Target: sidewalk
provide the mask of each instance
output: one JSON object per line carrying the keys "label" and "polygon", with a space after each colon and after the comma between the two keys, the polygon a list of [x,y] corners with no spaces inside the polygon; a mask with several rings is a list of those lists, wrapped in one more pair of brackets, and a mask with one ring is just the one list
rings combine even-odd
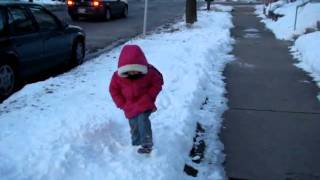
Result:
{"label": "sidewalk", "polygon": [[224,128],[220,136],[225,146],[226,160],[226,171],[229,178],[257,180],[290,179],[320,179],[320,138],[319,134],[320,124],[320,103],[316,98],[319,91],[312,79],[293,65],[294,61],[288,50],[289,42],[277,40],[271,32],[266,30],[264,26],[253,13],[254,7],[243,7],[235,7],[233,35],[236,41],[233,53],[238,60],[228,65],[224,73],[226,77],[227,89],[230,109],[224,115]]}

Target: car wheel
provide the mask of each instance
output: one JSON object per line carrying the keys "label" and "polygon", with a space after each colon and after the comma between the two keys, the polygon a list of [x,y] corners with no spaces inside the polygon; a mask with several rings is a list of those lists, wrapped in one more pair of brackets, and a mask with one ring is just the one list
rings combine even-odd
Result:
{"label": "car wheel", "polygon": [[16,79],[16,74],[13,67],[10,65],[6,63],[1,63],[0,66],[0,97],[6,97],[13,93],[14,87],[15,89]]}
{"label": "car wheel", "polygon": [[84,60],[85,52],[85,47],[84,42],[80,40],[76,40],[73,46],[72,51],[72,55],[71,64],[72,66],[76,66],[82,64]]}
{"label": "car wheel", "polygon": [[111,14],[110,9],[107,8],[105,11],[104,19],[107,21],[111,20]]}
{"label": "car wheel", "polygon": [[126,5],[123,9],[122,17],[126,18],[128,15],[128,7]]}

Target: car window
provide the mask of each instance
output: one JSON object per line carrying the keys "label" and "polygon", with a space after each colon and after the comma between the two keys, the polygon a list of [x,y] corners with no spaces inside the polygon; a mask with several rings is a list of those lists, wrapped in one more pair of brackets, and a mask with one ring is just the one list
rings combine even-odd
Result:
{"label": "car window", "polygon": [[25,10],[26,9],[24,9],[20,7],[9,7],[8,10],[8,15],[9,17],[8,22],[10,33],[13,35],[18,35],[31,33],[36,31],[36,27],[34,25],[32,21],[28,16]]}
{"label": "car window", "polygon": [[30,9],[34,16],[36,20],[39,25],[40,30],[45,31],[51,30],[55,30],[58,29],[59,26],[56,19],[50,14],[47,12],[41,7],[37,7],[33,6],[35,7],[30,7]]}
{"label": "car window", "polygon": [[4,14],[2,9],[0,9],[0,36],[3,36],[4,34],[4,23],[5,25],[4,21],[5,19],[4,18]]}

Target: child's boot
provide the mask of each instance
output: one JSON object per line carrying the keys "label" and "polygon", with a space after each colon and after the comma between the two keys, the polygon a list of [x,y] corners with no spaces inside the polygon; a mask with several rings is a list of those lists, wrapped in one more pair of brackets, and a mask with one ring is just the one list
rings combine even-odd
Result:
{"label": "child's boot", "polygon": [[141,154],[147,154],[151,153],[152,149],[152,147],[145,146],[141,146],[143,147],[139,148],[137,152]]}

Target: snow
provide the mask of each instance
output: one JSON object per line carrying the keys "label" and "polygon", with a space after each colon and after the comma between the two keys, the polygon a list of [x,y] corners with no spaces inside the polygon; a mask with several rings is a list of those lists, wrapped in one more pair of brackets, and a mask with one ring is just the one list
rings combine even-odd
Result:
{"label": "snow", "polygon": [[251,39],[256,39],[261,37],[259,34],[259,30],[254,28],[248,28],[244,30],[245,34],[243,36],[244,38]]}
{"label": "snow", "polygon": [[233,11],[234,8],[231,6],[222,5],[218,4],[214,4],[212,7],[215,9],[226,12],[229,12]]}
{"label": "snow", "polygon": [[284,17],[281,17],[276,21],[269,19],[263,14],[263,5],[256,6],[256,12],[259,16],[259,17],[263,18],[262,22],[264,22],[267,28],[273,31],[275,35],[278,39],[288,40],[292,40],[294,37],[305,33],[307,28],[316,28],[317,24],[320,20],[320,15],[319,11],[320,7],[320,3],[309,3],[303,7],[299,9],[298,13],[297,26],[295,31],[294,28],[296,7],[306,1],[299,0],[292,3],[283,3],[283,1],[280,1],[271,5],[269,9],[274,9],[274,13],[284,15]]}
{"label": "snow", "polygon": [[[267,6],[266,7],[266,12],[271,11],[273,11],[282,6],[286,4],[287,2],[288,1],[280,0],[279,1],[272,3]],[[257,7],[259,7],[258,5]],[[263,5],[262,6],[263,8]]]}
{"label": "snow", "polygon": [[[151,119],[155,145],[154,150],[150,156],[137,155],[137,148],[130,145],[129,125],[121,110],[117,109],[109,95],[108,88],[112,74],[117,67],[117,59],[120,53],[121,47],[116,48],[109,52],[89,61],[67,73],[44,81],[28,85],[5,101],[0,106],[0,174],[1,180],[54,180],[58,179],[71,180],[134,180],[145,179],[164,180],[211,179],[215,180],[224,179],[224,171],[222,165],[224,158],[222,151],[223,146],[218,137],[222,121],[221,116],[226,109],[225,88],[222,72],[226,64],[234,58],[229,54],[232,48],[233,40],[230,36],[230,28],[232,28],[231,15],[227,12],[209,12],[203,11],[198,13],[198,21],[192,28],[187,28],[184,23],[178,23],[173,27],[180,30],[172,33],[170,31],[148,36],[144,39],[136,38],[126,44],[137,44],[141,46],[150,62],[163,73],[165,84],[157,100],[158,111],[151,115]],[[192,164],[188,155],[191,148],[197,120],[203,125],[207,132],[204,136],[204,140],[208,143],[204,162],[198,165]],[[184,175],[183,170],[185,162],[199,169],[198,177],[194,178]]]}
{"label": "snow", "polygon": [[[300,61],[297,65],[299,67],[310,73],[310,74],[314,79],[317,83],[320,88],[320,58],[319,60],[320,54],[319,48],[320,40],[320,33],[318,30],[317,32],[311,33],[301,36],[295,41],[294,45],[291,49],[292,53],[293,53],[294,57]],[[320,101],[320,94],[318,97]]]}
{"label": "snow", "polygon": [[254,28],[248,28],[244,30],[245,32],[250,33],[257,33],[260,31],[258,29]]}

